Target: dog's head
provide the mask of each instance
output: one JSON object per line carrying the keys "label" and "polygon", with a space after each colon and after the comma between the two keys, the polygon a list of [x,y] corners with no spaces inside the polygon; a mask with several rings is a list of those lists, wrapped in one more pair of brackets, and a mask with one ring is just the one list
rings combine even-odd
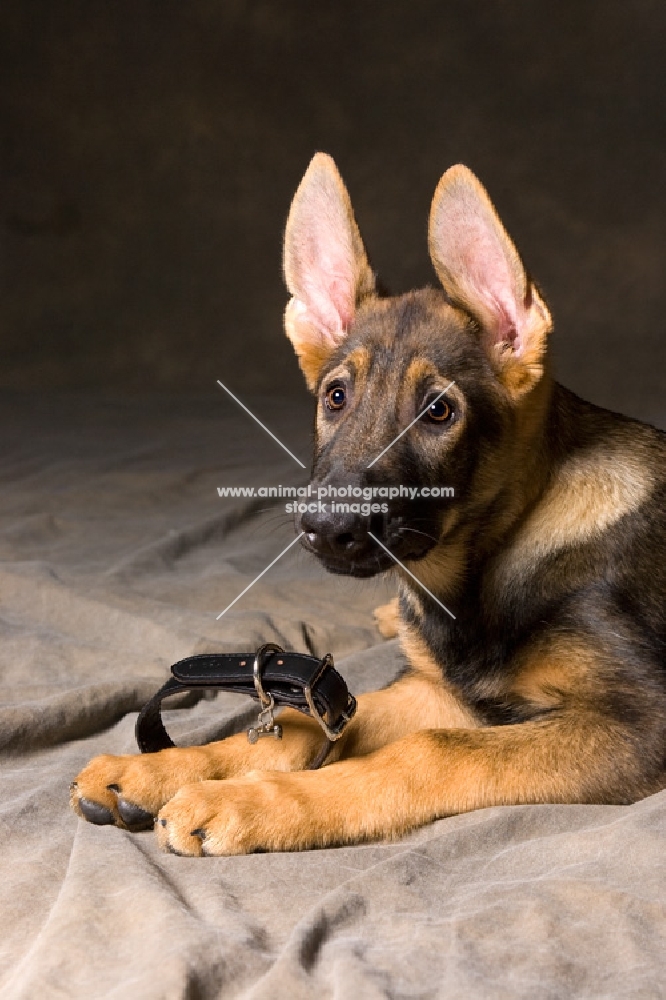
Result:
{"label": "dog's head", "polygon": [[404,563],[421,559],[463,527],[487,514],[503,489],[506,474],[501,464],[522,432],[517,414],[529,411],[543,377],[547,335],[552,326],[547,306],[528,276],[482,185],[465,166],[454,166],[444,174],[436,190],[430,214],[429,243],[431,257],[442,287],[387,298],[379,295],[344,184],[330,156],[315,155],[294,197],[286,228],[284,256],[285,281],[292,296],[285,313],[285,326],[308,384],[317,397],[316,440],[312,484],[324,498],[297,516],[304,543],[331,571],[369,577],[393,564],[383,545]]}

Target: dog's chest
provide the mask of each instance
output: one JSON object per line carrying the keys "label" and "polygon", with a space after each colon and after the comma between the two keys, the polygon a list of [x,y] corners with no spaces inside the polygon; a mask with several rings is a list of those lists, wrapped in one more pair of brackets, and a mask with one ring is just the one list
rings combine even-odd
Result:
{"label": "dog's chest", "polygon": [[539,594],[527,587],[498,590],[485,586],[482,578],[477,578],[468,585],[456,603],[454,620],[430,600],[420,601],[416,610],[413,602],[401,602],[401,614],[422,640],[447,681],[455,688],[466,703],[484,717],[489,725],[523,721],[524,706],[515,706],[508,697],[516,654],[540,629],[539,621],[550,614],[545,605],[550,605],[552,594]]}

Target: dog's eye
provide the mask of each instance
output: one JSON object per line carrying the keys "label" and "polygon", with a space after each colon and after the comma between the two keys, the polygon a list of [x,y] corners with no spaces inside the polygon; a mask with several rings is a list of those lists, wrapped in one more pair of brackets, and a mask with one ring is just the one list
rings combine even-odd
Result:
{"label": "dog's eye", "polygon": [[440,424],[445,423],[450,420],[453,415],[453,411],[449,403],[444,398],[440,398],[433,401],[426,412],[425,416],[429,421]]}
{"label": "dog's eye", "polygon": [[346,402],[346,392],[343,386],[337,385],[329,388],[326,393],[325,398],[326,407],[331,410],[339,410],[343,408]]}

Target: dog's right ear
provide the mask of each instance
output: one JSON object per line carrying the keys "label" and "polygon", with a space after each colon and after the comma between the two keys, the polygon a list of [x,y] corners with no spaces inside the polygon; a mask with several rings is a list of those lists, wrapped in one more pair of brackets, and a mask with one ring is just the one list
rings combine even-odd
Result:
{"label": "dog's right ear", "polygon": [[300,184],[292,203],[286,227],[284,246],[284,271],[287,287],[292,296],[285,313],[285,330],[294,347],[309,388],[313,390],[328,358],[346,336],[359,303],[374,292],[375,282],[354,216],[348,193],[332,158],[324,153],[316,153]]}

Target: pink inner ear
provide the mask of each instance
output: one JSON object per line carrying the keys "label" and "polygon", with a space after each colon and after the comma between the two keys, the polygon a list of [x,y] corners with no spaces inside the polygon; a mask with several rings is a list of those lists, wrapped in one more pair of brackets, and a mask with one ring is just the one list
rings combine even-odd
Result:
{"label": "pink inner ear", "polygon": [[354,298],[351,286],[349,282],[342,278],[338,278],[333,280],[330,286],[329,291],[331,299],[339,317],[341,328],[346,332],[351,324],[354,314]]}
{"label": "pink inner ear", "polygon": [[353,309],[349,307],[349,295],[345,282],[333,279],[323,290],[317,280],[311,276],[303,282],[303,295],[306,307],[325,340],[337,344],[353,319]]}
{"label": "pink inner ear", "polygon": [[345,240],[324,226],[309,237],[299,260],[299,296],[304,302],[324,336],[335,343],[339,341],[339,335],[346,331],[352,321],[355,309],[353,256],[350,248],[344,246]]}
{"label": "pink inner ear", "polygon": [[449,260],[458,258],[459,272],[457,279],[470,307],[481,307],[483,323],[494,344],[509,343],[517,353],[520,349],[520,329],[524,314],[523,304],[519,302],[519,296],[509,264],[494,232],[485,225],[483,219],[468,219],[457,229],[447,233],[449,245],[446,251],[449,255]]}

